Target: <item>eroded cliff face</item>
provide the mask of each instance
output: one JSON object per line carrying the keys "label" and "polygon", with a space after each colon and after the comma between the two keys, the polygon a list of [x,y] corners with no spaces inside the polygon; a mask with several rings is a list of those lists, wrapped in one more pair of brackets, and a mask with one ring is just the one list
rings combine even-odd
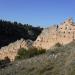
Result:
{"label": "eroded cliff face", "polygon": [[68,19],[63,23],[59,25],[55,25],[48,28],[45,28],[42,32],[37,38],[35,42],[33,44],[34,47],[39,48],[43,48],[48,50],[48,49],[52,47],[57,43],[64,44],[62,45],[67,44],[69,43],[75,39],[75,25],[71,18]]}
{"label": "eroded cliff face", "polygon": [[3,58],[7,57],[12,61],[14,61],[16,54],[17,56],[18,51],[20,48],[24,48],[28,49],[28,46],[27,41],[26,41],[23,39],[19,40],[15,41],[17,42],[11,43],[7,46],[2,47],[0,50],[0,59],[5,59]]}

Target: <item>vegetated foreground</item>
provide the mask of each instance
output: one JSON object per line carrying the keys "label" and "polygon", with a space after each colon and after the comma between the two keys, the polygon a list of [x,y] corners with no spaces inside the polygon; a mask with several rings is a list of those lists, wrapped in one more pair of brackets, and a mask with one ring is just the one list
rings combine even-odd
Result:
{"label": "vegetated foreground", "polygon": [[46,53],[41,55],[26,59],[19,61],[21,60],[17,60],[11,64],[7,67],[4,68],[0,70],[0,75],[75,75],[75,42],[73,42],[69,44],[64,46],[56,47],[53,49],[48,50]]}

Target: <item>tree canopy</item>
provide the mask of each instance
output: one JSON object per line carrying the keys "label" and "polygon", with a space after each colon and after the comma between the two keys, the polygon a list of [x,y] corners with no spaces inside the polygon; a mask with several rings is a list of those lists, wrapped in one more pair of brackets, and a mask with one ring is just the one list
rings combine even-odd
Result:
{"label": "tree canopy", "polygon": [[37,27],[33,27],[32,25],[19,23],[17,22],[13,22],[2,20],[0,20],[0,47],[4,46],[10,43],[22,38],[26,40],[29,39],[34,41],[34,39],[35,41],[37,37],[41,32],[43,28]]}

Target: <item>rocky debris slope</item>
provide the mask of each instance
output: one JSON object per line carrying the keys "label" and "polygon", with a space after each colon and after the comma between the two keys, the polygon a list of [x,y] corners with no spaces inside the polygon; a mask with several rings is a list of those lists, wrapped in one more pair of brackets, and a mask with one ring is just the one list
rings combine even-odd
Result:
{"label": "rocky debris slope", "polygon": [[16,55],[17,55],[17,53],[20,48],[24,48],[28,49],[29,45],[33,42],[29,40],[27,41],[23,39],[19,40],[15,41],[17,42],[11,43],[7,46],[1,48],[0,51],[0,59],[5,59],[3,58],[8,57],[12,62],[14,60]]}

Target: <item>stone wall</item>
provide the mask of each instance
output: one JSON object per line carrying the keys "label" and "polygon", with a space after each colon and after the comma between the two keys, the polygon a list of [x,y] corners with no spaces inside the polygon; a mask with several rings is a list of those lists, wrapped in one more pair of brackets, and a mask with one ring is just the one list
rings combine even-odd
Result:
{"label": "stone wall", "polygon": [[28,49],[28,47],[27,42],[23,39],[19,40],[15,41],[17,42],[11,43],[7,46],[1,48],[0,51],[0,59],[5,59],[3,58],[7,57],[12,61],[14,61],[15,57],[16,56],[18,51],[20,48],[24,48]]}
{"label": "stone wall", "polygon": [[60,44],[64,45],[70,43],[70,42],[75,40],[75,25],[71,18],[68,19],[63,23],[59,25],[55,25],[44,29],[41,34],[37,37],[36,41],[32,42],[34,41],[29,40],[25,40],[23,39],[15,41],[17,42],[11,43],[7,46],[1,48],[0,51],[0,59],[4,59],[6,57],[10,57],[8,58],[12,61],[14,61],[15,57],[16,56],[18,51],[20,48],[24,48],[29,49],[27,48],[34,46],[32,47],[47,49],[47,50],[54,46],[55,44],[59,42]]}
{"label": "stone wall", "polygon": [[34,43],[33,44],[34,47],[41,48],[48,49],[52,47],[57,43],[59,42],[60,43],[64,45],[65,44],[67,44],[74,40],[75,40],[75,25],[72,19],[70,18],[68,19],[63,23],[59,25],[55,25],[48,28],[45,28],[42,32],[38,37]]}

